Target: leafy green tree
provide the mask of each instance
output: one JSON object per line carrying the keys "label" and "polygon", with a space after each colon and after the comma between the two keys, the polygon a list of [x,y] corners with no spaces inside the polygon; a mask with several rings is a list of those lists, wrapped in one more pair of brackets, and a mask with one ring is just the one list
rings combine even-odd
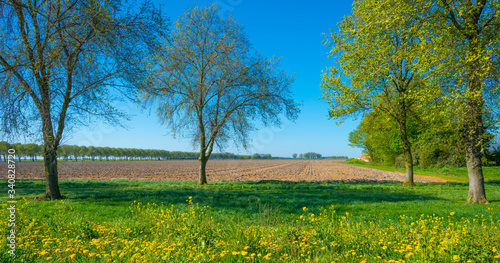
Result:
{"label": "leafy green tree", "polygon": [[348,142],[349,140],[349,146],[354,147],[361,148],[363,149],[363,153],[367,153],[370,157],[370,160],[373,161],[374,159],[374,152],[372,147],[367,142],[366,138],[369,131],[363,130],[361,128],[361,123],[355,130],[349,133]]}
{"label": "leafy green tree", "polygon": [[109,157],[113,155],[112,153],[112,149],[109,147],[104,147],[102,151],[102,155],[106,158],[106,161],[109,161]]}
{"label": "leafy green tree", "polygon": [[3,161],[5,161],[7,160],[8,150],[11,149],[11,145],[8,142],[4,141],[0,141],[0,157],[3,157]]}
{"label": "leafy green tree", "polygon": [[[132,8],[124,1],[118,0],[103,1],[97,0],[54,0],[48,1],[26,0],[1,0],[0,5],[1,14],[0,21],[0,36],[2,40],[0,47],[0,108],[1,132],[13,134],[15,130],[30,131],[33,123],[37,125],[43,137],[46,186],[45,197],[53,200],[62,198],[59,188],[57,164],[57,150],[63,137],[64,128],[68,125],[78,125],[91,114],[114,124],[123,114],[110,104],[117,98],[111,95],[113,89],[122,90],[136,85],[146,74],[143,60],[158,36],[162,36],[167,28],[159,12],[148,3]],[[133,91],[124,94],[135,95]]]}
{"label": "leafy green tree", "polygon": [[16,158],[17,157],[19,162],[21,162],[21,158],[25,156],[25,147],[24,145],[20,143],[15,143],[17,144],[11,145],[15,150],[16,154]]}
{"label": "leafy green tree", "polygon": [[89,146],[87,149],[87,154],[91,159],[93,162],[97,156],[97,152],[95,147],[93,146]]}
{"label": "leafy green tree", "polygon": [[79,154],[81,157],[83,162],[85,160],[88,155],[88,150],[86,146],[81,146],[77,147],[79,148]]}
{"label": "leafy green tree", "polygon": [[459,127],[463,132],[469,181],[469,192],[467,200],[472,203],[488,203],[485,192],[481,157],[484,150],[485,136],[484,122],[485,111],[498,109],[499,86],[500,54],[500,1],[495,0],[462,1],[450,0],[439,0],[433,5],[435,32],[440,32],[430,36],[434,39],[434,55],[430,58],[439,61],[444,65],[436,70],[433,74],[443,76],[440,85],[447,87],[451,103],[448,107],[457,109],[459,118]]}
{"label": "leafy green tree", "polygon": [[36,160],[36,156],[40,153],[40,147],[39,145],[34,143],[32,143],[24,145],[25,155],[29,156],[30,157],[32,161],[34,161]]}
{"label": "leafy green tree", "polygon": [[101,147],[95,147],[94,149],[95,153],[95,157],[98,157],[100,162],[101,161],[102,161],[103,154],[102,150],[103,152],[103,148]]}
{"label": "leafy green tree", "polygon": [[58,148],[58,156],[60,156],[64,158],[64,160],[68,161],[70,155],[71,157],[72,155],[72,146],[67,145],[63,145]]}
{"label": "leafy green tree", "polygon": [[72,150],[73,158],[76,160],[74,161],[78,161],[78,158],[81,156],[80,147],[76,145],[72,145],[74,146],[71,146],[71,152]]}
{"label": "leafy green tree", "polygon": [[318,153],[312,152],[308,152],[304,154],[303,153],[303,158],[308,159],[321,159],[322,157],[322,155]]}
{"label": "leafy green tree", "polygon": [[185,13],[176,23],[169,42],[165,47],[160,57],[154,57],[161,61],[157,73],[151,78],[153,83],[144,93],[146,99],[156,100],[160,103],[158,114],[163,123],[171,127],[175,135],[188,131],[199,147],[200,168],[199,173],[199,184],[206,184],[206,166],[215,145],[222,149],[231,141],[242,144],[246,149],[249,141],[248,134],[254,129],[253,120],[259,116],[265,124],[280,125],[280,117],[283,111],[288,119],[295,119],[299,113],[298,104],[292,99],[290,87],[294,79],[278,69],[278,59],[267,59],[253,50],[241,26],[230,17],[225,19],[219,15],[217,5],[204,8],[195,7]]}
{"label": "leafy green tree", "polygon": [[293,159],[296,159],[297,158],[297,154],[295,152],[292,156]]}
{"label": "leafy green tree", "polygon": [[329,57],[335,57],[338,66],[328,68],[322,76],[323,98],[331,107],[329,113],[330,117],[338,119],[341,123],[346,117],[353,117],[374,109],[391,117],[398,125],[400,139],[405,158],[406,174],[404,185],[414,185],[413,172],[413,161],[411,145],[408,135],[408,128],[407,121],[415,104],[428,97],[428,93],[432,91],[426,84],[426,76],[420,72],[419,57],[423,51],[421,45],[422,41],[420,33],[423,29],[419,17],[423,15],[426,8],[422,1],[376,0],[356,0],[353,4],[352,15],[346,17],[339,24],[339,33],[332,32],[325,45],[332,47]]}

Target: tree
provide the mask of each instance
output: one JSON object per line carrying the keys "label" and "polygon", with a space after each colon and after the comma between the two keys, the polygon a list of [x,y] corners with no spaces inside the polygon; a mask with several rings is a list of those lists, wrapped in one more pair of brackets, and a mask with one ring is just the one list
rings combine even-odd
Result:
{"label": "tree", "polygon": [[31,144],[27,144],[24,146],[25,152],[26,150],[25,155],[29,156],[34,162],[36,160],[36,156],[40,153],[40,146],[36,144],[32,143]]}
{"label": "tree", "polygon": [[330,117],[338,119],[339,123],[348,117],[354,117],[371,109],[375,109],[386,114],[395,120],[398,125],[400,138],[405,158],[406,176],[404,184],[409,186],[414,185],[413,174],[413,160],[410,140],[408,139],[407,120],[412,112],[412,108],[423,99],[427,97],[432,89],[426,85],[426,76],[420,72],[419,61],[422,52],[420,34],[423,29],[420,17],[426,8],[422,1],[376,0],[370,0],[364,1],[358,0],[353,3],[353,15],[345,17],[339,25],[339,33],[331,33],[330,39],[326,41],[325,45],[332,47],[329,57],[336,56],[339,67],[330,67],[322,76],[323,98],[332,107],[329,111]]}
{"label": "tree", "polygon": [[137,13],[133,13],[119,0],[102,1],[98,0],[41,1],[29,0],[0,0],[0,7],[6,15],[1,17],[0,71],[1,93],[5,95],[0,98],[2,132],[10,133],[14,130],[29,130],[32,123],[41,129],[44,143],[44,155],[46,186],[45,197],[53,200],[62,198],[59,188],[57,165],[57,149],[63,136],[64,128],[68,125],[77,125],[90,116],[97,116],[115,124],[123,114],[117,111],[111,104],[119,94],[134,94],[131,89],[129,93],[120,93],[124,88],[133,86],[146,75],[143,59],[157,36],[161,36],[166,28],[159,12],[148,3],[139,7]]}
{"label": "tree", "polygon": [[485,192],[481,158],[484,147],[484,118],[486,110],[498,109],[499,73],[500,66],[498,62],[500,58],[500,4],[498,0],[457,1],[451,0],[440,0],[435,5],[435,26],[442,34],[435,40],[439,41],[435,46],[436,52],[434,58],[444,62],[445,67],[435,73],[448,77],[442,81],[443,86],[448,87],[450,97],[454,98],[456,104],[451,106],[460,111],[459,126],[464,132],[466,159],[469,181],[469,187],[468,202],[488,204]]}
{"label": "tree", "polygon": [[88,150],[86,146],[80,146],[78,147],[79,149],[79,156],[81,156],[82,160],[82,161],[86,161],[85,160],[88,155]]}
{"label": "tree", "polygon": [[296,159],[297,158],[297,154],[295,152],[292,156],[293,159]]}
{"label": "tree", "polygon": [[304,154],[303,153],[303,158],[308,159],[321,159],[322,157],[322,155],[318,153],[312,152],[308,152]]}
{"label": "tree", "polygon": [[17,144],[12,145],[15,150],[15,156],[17,156],[19,162],[21,162],[21,159],[24,155],[25,157],[25,147],[24,145],[20,143],[15,143]]}
{"label": "tree", "polygon": [[11,149],[11,145],[8,142],[4,141],[0,141],[0,157],[3,157],[3,161],[7,161],[8,150]]}
{"label": "tree", "polygon": [[253,119],[260,116],[264,124],[280,126],[280,114],[284,112],[288,119],[295,119],[299,112],[298,106],[292,98],[290,87],[294,79],[278,69],[278,59],[268,59],[254,52],[241,26],[230,17],[225,19],[219,16],[217,6],[213,5],[205,8],[199,7],[193,8],[180,17],[161,56],[154,58],[161,61],[157,74],[151,78],[151,84],[146,88],[144,97],[146,102],[157,99],[160,104],[157,112],[163,124],[170,126],[175,135],[189,130],[193,140],[200,146],[199,157],[200,163],[199,184],[207,184],[205,168],[215,145],[222,149],[230,140],[242,144],[246,149],[249,142],[248,133],[254,129]]}
{"label": "tree", "polygon": [[363,149],[363,153],[367,153],[369,156],[371,161],[375,160],[374,159],[374,153],[373,149],[369,143],[367,141],[367,136],[369,131],[362,129],[361,124],[355,129],[355,130],[349,133],[348,142],[349,140],[349,146],[354,147],[361,148]]}
{"label": "tree", "polygon": [[72,154],[72,147],[68,145],[63,145],[59,147],[58,148],[58,156],[62,156],[65,161],[68,161],[69,156],[73,155]]}
{"label": "tree", "polygon": [[114,151],[109,147],[104,147],[102,151],[102,155],[106,158],[106,161],[109,161],[109,157],[113,155],[112,152]]}
{"label": "tree", "polygon": [[88,156],[90,156],[92,161],[94,161],[97,156],[99,156],[98,148],[93,146],[89,146],[87,149],[88,153]]}

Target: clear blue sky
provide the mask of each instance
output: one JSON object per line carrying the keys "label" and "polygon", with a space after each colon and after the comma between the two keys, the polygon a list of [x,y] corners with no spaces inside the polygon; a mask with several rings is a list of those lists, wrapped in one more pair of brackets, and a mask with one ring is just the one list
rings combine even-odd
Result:
{"label": "clear blue sky", "polygon": [[[348,134],[358,125],[359,121],[347,121],[337,127],[335,120],[328,119],[328,107],[320,98],[320,74],[323,69],[334,64],[334,60],[328,60],[326,53],[330,50],[321,43],[325,38],[321,33],[329,33],[330,29],[337,30],[337,23],[346,15],[351,13],[352,1],[302,1],[222,0],[218,2],[226,14],[231,13],[237,22],[244,26],[245,31],[254,47],[268,57],[275,55],[282,58],[281,67],[289,74],[295,74],[295,82],[292,89],[296,100],[303,103],[299,117],[295,122],[284,121],[284,125],[280,129],[263,127],[252,134],[253,143],[251,148],[246,150],[232,146],[224,150],[241,154],[269,153],[275,156],[289,157],[294,153],[317,152],[324,156],[341,155],[356,157],[361,154],[361,149],[348,147]],[[141,112],[135,105],[122,104],[117,106],[134,115],[130,121],[123,122],[128,128],[113,127],[98,123],[89,127],[84,127],[67,135],[64,144],[103,146],[129,148],[162,149],[173,151],[197,151],[188,138],[173,138],[169,133],[168,127],[161,126],[156,115]],[[174,22],[187,8],[197,5],[207,6],[216,1],[190,0],[181,1],[156,1],[163,5],[163,10]]]}

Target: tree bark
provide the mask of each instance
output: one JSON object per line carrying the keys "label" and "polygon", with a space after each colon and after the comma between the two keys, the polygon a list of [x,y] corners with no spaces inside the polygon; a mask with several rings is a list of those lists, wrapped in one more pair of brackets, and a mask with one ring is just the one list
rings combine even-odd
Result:
{"label": "tree bark", "polygon": [[473,58],[469,63],[469,83],[468,92],[465,103],[466,109],[465,116],[467,137],[466,148],[466,157],[469,182],[469,192],[467,202],[474,203],[489,204],[485,194],[484,179],[482,170],[481,151],[482,147],[481,142],[484,133],[483,124],[483,116],[484,100],[482,94],[482,88],[481,65],[480,58],[482,54],[482,50],[479,40],[479,32],[471,29],[472,33],[468,36],[469,42],[469,55]]}
{"label": "tree bark", "polygon": [[414,181],[413,166],[413,162],[411,148],[411,144],[409,140],[407,135],[406,120],[402,120],[400,127],[400,137],[402,144],[403,152],[405,160],[405,174],[406,174],[404,183],[402,184],[405,186],[415,186]]}
{"label": "tree bark", "polygon": [[481,24],[481,17],[486,1],[467,1],[463,2],[467,10],[467,16],[461,21],[465,24],[461,25],[455,16],[454,11],[450,6],[446,0],[441,0],[445,7],[454,26],[457,31],[464,36],[468,44],[468,53],[465,58],[468,65],[468,88],[465,100],[465,110],[463,114],[463,123],[466,127],[466,133],[464,137],[466,138],[466,158],[469,181],[469,192],[467,202],[472,203],[477,203],[488,204],[485,193],[484,182],[481,159],[481,141],[484,133],[483,128],[483,116],[484,100],[482,94],[482,77],[485,73],[481,65],[481,59],[483,52],[480,41],[481,30],[485,28]]}
{"label": "tree bark", "polygon": [[469,192],[467,202],[470,203],[476,203],[489,204],[485,194],[484,179],[482,169],[480,147],[479,147],[473,143],[469,142],[466,150],[467,166],[469,181]]}
{"label": "tree bark", "polygon": [[57,155],[55,147],[51,145],[46,145],[44,149],[44,159],[45,169],[46,185],[46,189],[45,198],[49,198],[52,200],[62,199],[59,188],[58,182],[57,159]]}
{"label": "tree bark", "polygon": [[[54,138],[53,131],[54,133],[50,112],[50,105],[47,93],[45,92],[42,97],[44,102],[41,114],[43,128],[42,129],[44,141],[44,163],[45,167],[46,189],[45,198],[49,198],[52,200],[63,199],[59,189],[58,179],[57,162],[57,153],[58,141]],[[46,86],[44,90],[47,90]]]}
{"label": "tree bark", "polygon": [[[481,138],[484,134],[483,127],[483,104],[484,104],[480,89],[481,85],[479,76],[477,75],[470,77],[472,78],[469,87],[469,92],[472,93],[466,100],[466,108],[467,110],[465,116],[467,125],[466,136],[467,140],[466,145],[466,158],[469,181],[469,192],[467,200],[468,203],[476,203],[489,204],[485,194],[484,179],[482,168],[481,153]],[[478,69],[474,66],[472,66],[472,70],[477,74]]]}
{"label": "tree bark", "polygon": [[411,144],[408,138],[407,125],[407,108],[405,103],[404,98],[400,98],[398,103],[398,107],[397,122],[399,126],[400,136],[401,144],[402,142],[403,153],[405,161],[405,181],[403,182],[403,186],[415,186],[414,182],[413,169],[413,160],[411,150]]}
{"label": "tree bark", "polygon": [[206,165],[208,160],[206,157],[202,156],[200,158],[200,162],[199,179],[199,185],[205,185],[207,184],[206,171]]}

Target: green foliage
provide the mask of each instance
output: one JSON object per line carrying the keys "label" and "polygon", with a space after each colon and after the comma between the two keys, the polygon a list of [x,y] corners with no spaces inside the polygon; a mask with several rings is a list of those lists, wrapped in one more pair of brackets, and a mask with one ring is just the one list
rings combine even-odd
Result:
{"label": "green foliage", "polygon": [[[331,47],[329,58],[334,56],[337,66],[328,68],[322,75],[323,98],[330,107],[329,116],[341,122],[347,118],[366,114],[373,110],[378,115],[384,115],[397,125],[395,130],[387,126],[389,134],[398,139],[389,141],[389,150],[383,158],[385,163],[395,163],[396,156],[387,155],[402,150],[407,175],[405,185],[413,185],[413,172],[412,141],[410,136],[412,132],[411,119],[415,113],[414,109],[420,107],[439,94],[439,89],[431,85],[426,72],[422,71],[421,58],[429,52],[425,47],[426,37],[422,32],[428,30],[426,23],[421,23],[429,9],[428,1],[372,0],[358,0],[353,3],[352,15],[346,16],[339,24],[338,34],[332,31],[324,45]],[[358,138],[368,131],[365,129],[351,135],[351,144],[364,147],[373,159],[377,158],[374,147],[380,146]]]}
{"label": "green foliage", "polygon": [[[469,178],[468,179],[468,174],[467,167],[440,166],[434,166],[427,168],[422,168],[416,167],[414,172],[418,175],[431,176],[463,183],[467,183]],[[489,167],[483,167],[483,173],[485,177],[485,181],[495,185],[500,181],[500,166],[491,166]],[[378,163],[352,162],[349,164],[365,167],[383,170],[386,171],[391,171],[404,172],[404,169]]]}
{"label": "green foliage", "polygon": [[272,159],[272,158],[271,154],[262,154],[256,153],[252,155],[251,158],[252,159]]}
{"label": "green foliage", "polygon": [[[63,145],[58,148],[58,155],[60,159],[65,161],[74,160],[76,161],[81,160],[103,161],[116,160],[195,160],[199,158],[199,153],[151,149],[119,148],[86,146],[68,145]],[[5,142],[0,142],[0,155],[3,156],[10,147],[14,147],[16,151],[16,156],[21,160],[27,160],[28,157],[33,161],[37,161],[37,156],[43,156],[43,145],[31,144],[23,144],[19,143],[12,145]],[[249,159],[251,156],[243,155],[238,155],[226,152],[227,153],[213,153],[212,159]],[[262,158],[259,159],[270,159],[272,158],[270,154],[261,154]]]}
{"label": "green foliage", "polygon": [[318,153],[312,152],[308,152],[303,154],[303,158],[308,159],[322,159],[322,155]]}
{"label": "green foliage", "polygon": [[346,162],[350,164],[364,164],[367,162],[358,159],[356,158],[348,158],[350,159],[346,159]]}
{"label": "green foliage", "polygon": [[[454,112],[441,104],[442,100],[436,99],[432,104],[413,110],[417,112],[408,119],[408,135],[413,147],[414,164],[424,169],[433,167],[454,166],[460,167],[465,166],[465,152],[463,135],[459,127],[458,116],[453,116]],[[351,145],[361,148],[367,153],[374,157],[374,161],[388,165],[394,165],[399,168],[404,167],[404,163],[397,125],[392,119],[374,110],[365,115],[359,126],[351,133],[349,138]],[[497,127],[493,123],[491,115],[485,114],[485,121],[482,148],[483,165],[498,165],[498,150],[491,147]],[[454,122],[449,120],[454,118]]]}

